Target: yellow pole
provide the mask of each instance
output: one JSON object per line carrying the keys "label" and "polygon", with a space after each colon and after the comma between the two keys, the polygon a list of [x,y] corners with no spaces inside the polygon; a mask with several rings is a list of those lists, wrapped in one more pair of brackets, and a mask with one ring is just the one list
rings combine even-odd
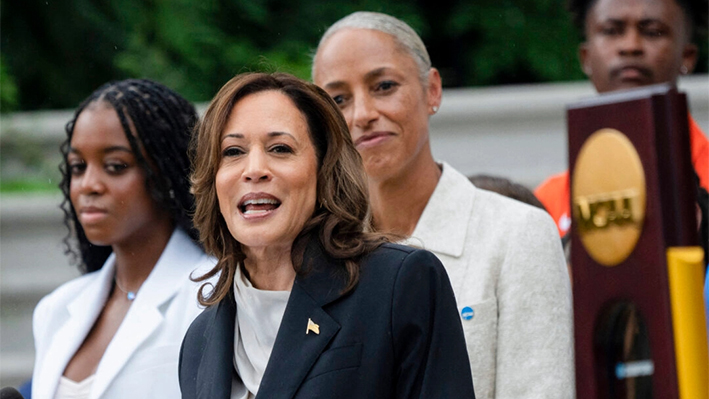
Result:
{"label": "yellow pole", "polygon": [[679,393],[681,399],[695,398],[700,399],[709,399],[709,353],[707,341],[707,331],[706,316],[703,298],[703,285],[704,279],[703,250],[699,247],[669,247],[667,251],[669,284],[670,292]]}

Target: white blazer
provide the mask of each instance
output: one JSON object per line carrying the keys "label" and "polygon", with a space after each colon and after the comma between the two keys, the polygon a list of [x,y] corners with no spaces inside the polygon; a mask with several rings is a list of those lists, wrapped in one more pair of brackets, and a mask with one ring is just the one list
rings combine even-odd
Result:
{"label": "white blazer", "polygon": [[[197,301],[197,291],[200,285],[189,280],[190,274],[201,275],[213,267],[215,260],[207,255],[180,229],[176,229],[154,268],[139,290],[135,299],[98,365],[89,399],[148,398],[180,398],[177,372],[179,349],[184,335],[191,322],[202,310]],[[33,323],[36,354],[32,385],[32,398],[37,399],[53,399],[60,378],[69,362],[85,339],[98,317],[110,292],[114,275],[115,259],[113,253],[100,270],[85,275],[64,284],[42,299],[35,309]]]}
{"label": "white blazer", "polygon": [[442,175],[417,224],[407,243],[432,251],[442,262],[450,278],[464,330],[477,399],[566,399],[575,397],[573,350],[572,298],[568,273],[559,237],[554,222],[546,212],[489,191],[478,189],[463,175],[444,162]]}

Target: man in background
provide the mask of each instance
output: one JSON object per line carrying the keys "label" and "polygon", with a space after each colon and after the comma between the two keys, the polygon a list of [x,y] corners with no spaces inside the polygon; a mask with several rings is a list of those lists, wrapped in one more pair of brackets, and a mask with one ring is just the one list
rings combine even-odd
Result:
{"label": "man in background", "polygon": [[[707,0],[570,0],[568,7],[578,28],[582,30],[585,40],[579,47],[579,58],[583,70],[599,93],[638,87],[665,82],[676,83],[678,76],[691,73],[697,63],[698,49],[692,41],[698,33],[706,33],[708,5]],[[552,216],[562,237],[566,235],[571,225],[569,175],[568,170],[545,180],[534,192]],[[700,189],[709,190],[709,141],[689,114],[689,129],[692,163],[698,178]]]}

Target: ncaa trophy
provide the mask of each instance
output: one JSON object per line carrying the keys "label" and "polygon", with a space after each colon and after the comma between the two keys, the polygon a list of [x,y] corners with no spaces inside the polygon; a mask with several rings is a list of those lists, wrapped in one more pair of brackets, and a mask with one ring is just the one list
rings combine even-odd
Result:
{"label": "ncaa trophy", "polygon": [[696,187],[690,154],[686,97],[673,86],[666,84],[602,95],[567,106],[572,215],[572,251],[577,397],[581,399],[630,398],[659,398],[664,399],[709,398],[709,361],[705,312],[703,303],[704,255],[699,243],[696,216]]}

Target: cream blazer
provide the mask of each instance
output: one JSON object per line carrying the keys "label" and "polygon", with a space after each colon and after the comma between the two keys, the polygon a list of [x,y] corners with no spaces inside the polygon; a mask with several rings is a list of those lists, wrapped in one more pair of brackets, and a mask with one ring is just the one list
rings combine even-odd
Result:
{"label": "cream blazer", "polygon": [[[197,301],[197,291],[200,285],[189,280],[190,272],[201,275],[213,267],[215,261],[194,244],[184,231],[176,229],[154,268],[139,290],[133,303],[99,363],[89,399],[146,398],[179,398],[178,369],[178,355],[183,336],[192,321],[202,310]],[[32,398],[37,399],[53,399],[60,376],[96,321],[106,301],[112,285],[115,263],[113,253],[100,270],[85,275],[66,283],[41,300],[34,311],[33,326],[36,354],[32,385]]]}
{"label": "cream blazer", "polygon": [[560,240],[554,223],[547,213],[539,209],[485,190],[478,189],[464,176],[444,162],[442,175],[408,243],[432,251],[443,263],[451,280],[465,334],[477,399],[556,398],[568,399],[575,397],[572,319],[572,301],[569,278]]}

